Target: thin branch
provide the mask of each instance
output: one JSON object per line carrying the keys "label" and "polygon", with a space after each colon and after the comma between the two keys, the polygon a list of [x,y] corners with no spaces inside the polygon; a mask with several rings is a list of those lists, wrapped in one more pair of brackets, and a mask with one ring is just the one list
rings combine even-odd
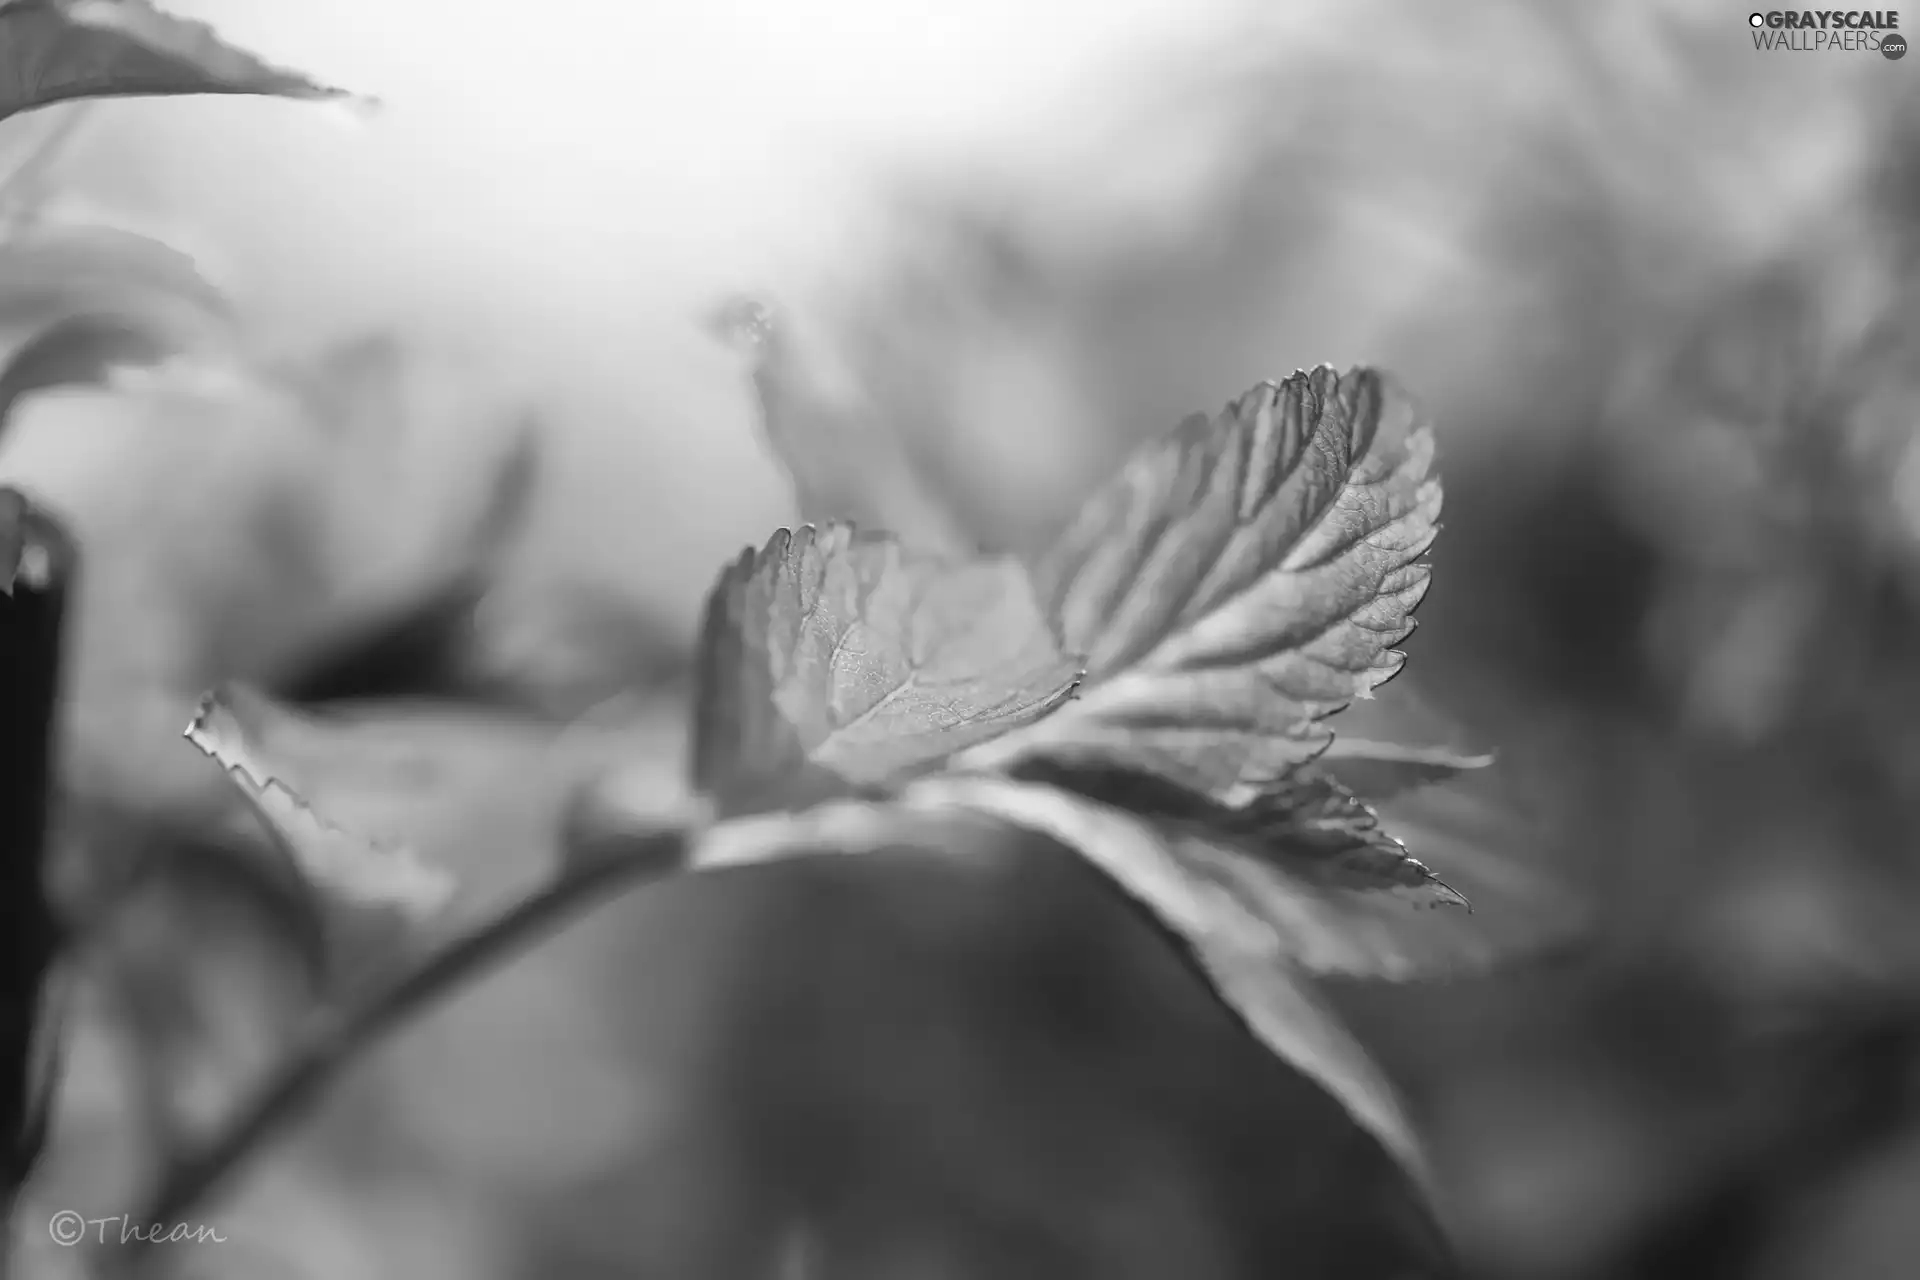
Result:
{"label": "thin branch", "polygon": [[[176,1162],[135,1222],[181,1222],[281,1130],[302,1117],[340,1072],[386,1035],[490,969],[509,960],[574,915],[683,863],[690,838],[686,827],[676,826],[606,837],[597,847],[575,854],[553,882],[454,939],[363,1004],[319,1025],[222,1129],[195,1152]],[[132,1244],[124,1260],[130,1269],[143,1249]]]}

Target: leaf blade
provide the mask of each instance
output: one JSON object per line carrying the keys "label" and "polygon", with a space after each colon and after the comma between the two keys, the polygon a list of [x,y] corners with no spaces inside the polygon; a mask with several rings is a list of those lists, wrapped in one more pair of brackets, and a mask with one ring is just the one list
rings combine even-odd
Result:
{"label": "leaf blade", "polygon": [[916,842],[953,846],[952,823],[987,820],[1041,834],[1079,852],[1121,890],[1141,903],[1190,954],[1216,995],[1267,1049],[1326,1089],[1418,1182],[1427,1180],[1425,1161],[1396,1089],[1310,986],[1303,969],[1277,948],[1274,930],[1221,885],[1186,873],[1175,846],[1159,839],[1135,817],[1052,788],[995,778],[942,775],[910,781],[891,801],[837,800],[793,815],[753,816],[720,822],[704,832],[690,859],[695,871],[754,866],[791,859],[857,855]]}
{"label": "leaf blade", "polygon": [[1370,368],[1339,374],[1325,366],[1256,388],[1210,420],[1195,414],[1122,470],[1034,565],[1035,586],[1067,649],[1088,654],[1088,677],[1075,700],[1057,714],[969,755],[970,766],[1000,768],[1032,755],[1108,760],[1165,776],[1215,796],[1245,798],[1319,756],[1333,736],[1321,721],[1397,674],[1405,657],[1392,647],[1409,634],[1430,573],[1419,561],[1437,532],[1442,490],[1430,474],[1434,451],[1431,427],[1398,390]]}
{"label": "leaf blade", "polygon": [[0,119],[47,105],[82,98],[218,94],[320,99],[346,97],[344,91],[273,65],[224,41],[206,24],[172,16],[142,0],[13,0],[0,7]]}
{"label": "leaf blade", "polygon": [[952,774],[915,780],[900,795],[902,805],[940,808],[965,807],[1037,830],[1078,851],[1197,947],[1221,941],[1318,974],[1405,981],[1451,966],[1465,969],[1484,957],[1477,936],[1444,928],[1423,934],[1417,924],[1430,907],[1469,908],[1465,899],[1377,827],[1370,810],[1349,798],[1327,806],[1339,819],[1315,822],[1280,808],[1233,812],[1196,793],[1178,794],[1151,779],[1134,778],[1157,788],[1152,796],[1115,791],[1116,780],[1054,775],[1047,780]]}
{"label": "leaf blade", "polygon": [[149,363],[186,352],[219,348],[231,342],[237,332],[234,313],[225,294],[204,278],[192,258],[171,246],[132,231],[105,225],[39,225],[10,233],[0,247],[0,420],[20,396],[53,385],[101,382],[114,366]]}
{"label": "leaf blade", "polygon": [[719,797],[723,812],[736,812],[752,792],[801,784],[830,790],[833,778],[861,787],[912,771],[1045,714],[1074,688],[1080,665],[1058,652],[1017,561],[993,559],[953,565],[909,550],[890,537],[838,524],[777,532],[759,552],[744,553],[723,574],[710,595],[704,625],[691,761],[695,790]]}
{"label": "leaf blade", "polygon": [[414,926],[438,915],[454,897],[455,884],[449,873],[421,861],[411,848],[383,845],[338,825],[315,810],[264,755],[259,746],[259,731],[247,722],[257,719],[261,707],[249,707],[255,696],[234,686],[205,694],[182,736],[221,768],[266,825],[300,877],[322,899],[356,916],[391,917],[402,926]]}
{"label": "leaf blade", "polygon": [[[1388,967],[1347,941],[1352,921],[1335,919],[1323,935],[1288,931],[1314,900],[1298,899],[1292,920],[1272,910],[1272,897],[1256,900],[1244,893],[1245,882],[1194,874],[1195,853],[1218,853],[1218,845],[1189,836],[1171,838],[1144,818],[1054,787],[1002,778],[950,774],[914,780],[903,789],[892,807],[904,814],[989,817],[1034,831],[1075,850],[1120,890],[1140,904],[1191,956],[1220,1000],[1267,1050],[1322,1085],[1421,1187],[1431,1189],[1431,1171],[1398,1090],[1337,1016],[1317,995],[1308,975],[1317,972],[1409,977],[1430,967],[1425,959]],[[768,838],[742,835],[722,842],[728,863],[768,861]],[[850,842],[878,825],[876,816],[851,814],[815,824]],[[1404,910],[1405,900],[1376,894],[1348,898],[1347,904],[1365,911],[1389,901]],[[1397,929],[1382,936],[1398,944]]]}

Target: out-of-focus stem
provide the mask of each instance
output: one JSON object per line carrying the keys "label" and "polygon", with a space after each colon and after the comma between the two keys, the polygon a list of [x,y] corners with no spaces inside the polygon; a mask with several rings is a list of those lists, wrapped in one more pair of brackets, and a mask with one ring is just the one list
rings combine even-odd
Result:
{"label": "out-of-focus stem", "polygon": [[64,609],[78,558],[66,530],[15,489],[0,489],[0,680],[0,870],[0,1212],[10,1218],[13,1203],[32,1170],[42,1145],[57,1035],[48,1018],[49,985],[61,935],[46,889],[46,838],[55,716],[60,684]]}
{"label": "out-of-focus stem", "polygon": [[[305,1113],[343,1069],[374,1044],[440,1000],[518,954],[576,914],[684,864],[690,831],[678,825],[603,835],[586,848],[576,847],[567,865],[549,884],[440,947],[428,958],[358,1006],[318,1026],[221,1130],[197,1151],[176,1162],[149,1203],[131,1220],[145,1223],[186,1221],[207,1196],[215,1192],[260,1148]],[[131,1243],[120,1260],[131,1270],[144,1249]]]}

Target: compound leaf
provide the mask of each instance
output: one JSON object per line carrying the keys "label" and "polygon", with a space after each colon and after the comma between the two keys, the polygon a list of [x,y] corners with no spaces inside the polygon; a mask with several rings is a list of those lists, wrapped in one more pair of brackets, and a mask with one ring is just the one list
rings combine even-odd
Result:
{"label": "compound leaf", "polygon": [[1407,635],[1430,574],[1417,560],[1436,535],[1442,491],[1431,470],[1432,430],[1402,395],[1371,369],[1340,374],[1324,367],[1251,390],[1214,419],[1192,416],[1159,445],[1144,451],[1088,503],[1059,540],[1033,565],[1036,588],[1067,649],[1087,654],[1087,680],[1075,700],[1054,716],[969,756],[971,765],[998,766],[1027,755],[1100,760],[1160,775],[1216,797],[1245,800],[1324,752],[1333,734],[1321,721],[1395,675],[1405,659],[1392,647]]}
{"label": "compound leaf", "polygon": [[[753,808],[725,800],[729,788],[765,795],[784,785],[813,808],[714,827],[697,861],[710,866],[881,846],[917,819],[1001,823],[1037,832],[1081,853],[1185,947],[1221,998],[1271,1050],[1321,1083],[1418,1178],[1419,1152],[1390,1085],[1307,985],[1314,974],[1404,979],[1464,956],[1474,944],[1434,949],[1413,923],[1464,901],[1386,832],[1371,804],[1488,761],[1358,740],[1332,752],[1326,718],[1394,676],[1429,572],[1418,560],[1434,539],[1441,502],[1430,426],[1377,372],[1321,369],[1258,387],[1211,420],[1196,415],[1133,460],[1023,574],[997,561],[948,566],[844,527],[777,538],[727,572],[710,601],[696,736],[694,779],[728,817]],[[1085,656],[1080,686],[1063,652]]]}
{"label": "compound leaf", "polygon": [[314,99],[340,97],[343,91],[317,83],[299,73],[275,67],[221,39],[209,25],[169,15],[143,0],[7,0],[0,4],[0,119],[49,104],[83,98],[235,94]]}
{"label": "compound leaf", "polygon": [[891,537],[833,525],[777,532],[761,551],[744,553],[723,575],[708,599],[693,745],[693,785],[729,813],[763,802],[767,790],[840,780],[858,786],[880,784],[1043,715],[1072,690],[1080,666],[1058,650],[1018,562],[988,559],[954,566],[905,548]]}

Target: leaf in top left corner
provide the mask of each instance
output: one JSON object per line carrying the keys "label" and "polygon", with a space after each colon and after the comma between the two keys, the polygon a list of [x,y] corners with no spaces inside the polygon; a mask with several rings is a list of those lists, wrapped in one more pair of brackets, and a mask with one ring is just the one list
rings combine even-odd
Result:
{"label": "leaf in top left corner", "polygon": [[725,571],[709,598],[702,641],[693,741],[693,782],[727,813],[766,804],[773,794],[875,784],[917,769],[1046,714],[1075,687],[1080,663],[1059,651],[1021,566],[1010,558],[951,564],[907,549],[890,536],[833,525],[778,532],[759,552],[748,552]]}
{"label": "leaf in top left corner", "polygon": [[7,0],[0,4],[0,119],[49,104],[85,98],[233,94],[314,99],[342,97],[345,92],[269,63],[223,40],[209,25],[170,15],[144,0]]}

